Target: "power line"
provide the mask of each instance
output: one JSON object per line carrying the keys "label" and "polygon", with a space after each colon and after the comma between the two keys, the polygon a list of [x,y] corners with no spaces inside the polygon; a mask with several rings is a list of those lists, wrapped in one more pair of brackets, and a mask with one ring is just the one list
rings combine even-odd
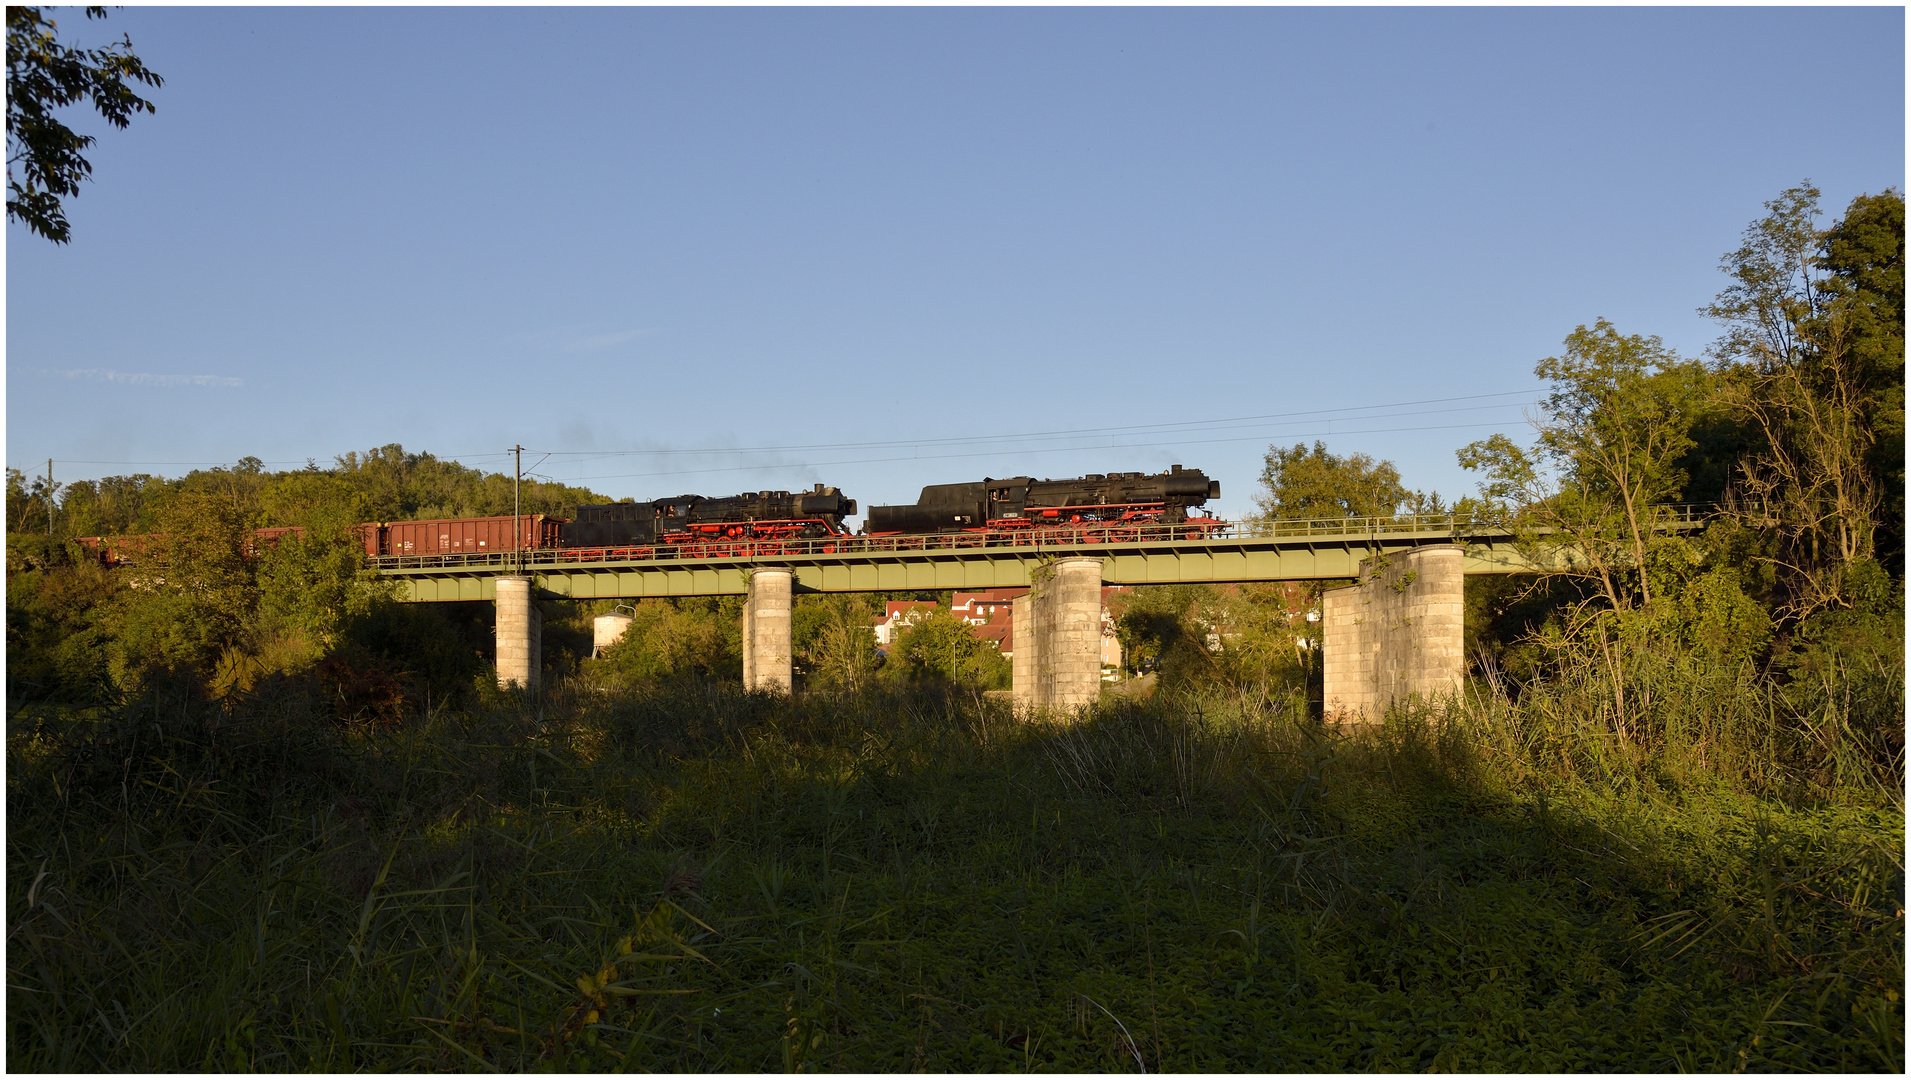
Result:
{"label": "power line", "polygon": [[[1151,424],[1130,424],[1024,433],[778,446],[711,448],[673,448],[595,451],[552,451],[554,455],[580,459],[648,455],[688,455],[718,453],[752,453],[876,449],[893,446],[923,446],[986,443],[1003,444],[1022,440],[1079,437],[1117,433],[1155,432],[1164,433],[1171,429],[1213,430],[1223,426],[1305,417],[1324,417],[1327,413],[1364,412],[1421,405],[1517,396],[1531,397],[1536,391],[1522,390],[1370,405],[1293,411],[1282,413]],[[1515,407],[1522,402],[1477,406],[1473,408]],[[1351,420],[1370,417],[1346,417]]]}
{"label": "power line", "polygon": [[[1023,455],[1112,449],[1133,450],[1169,448],[1170,444],[1121,442],[1096,445],[962,453],[850,459],[830,461],[712,467],[711,468],[582,476],[563,482],[581,484],[589,481],[744,472],[761,472],[818,468],[838,465],[891,463],[905,461],[932,461],[1000,456],[1011,452]],[[1499,426],[1489,420],[1461,424],[1371,428],[1343,431],[1298,432],[1281,435],[1254,435],[1205,440],[1177,441],[1171,445],[1177,447],[1263,441],[1269,439],[1299,439],[1343,435],[1413,431],[1475,429]]]}
{"label": "power line", "polygon": [[[937,455],[957,458],[987,456],[1008,452],[1049,453],[1161,444],[1118,443],[1052,447],[1024,447],[1023,443],[1115,435],[1164,435],[1232,430],[1273,420],[1315,418],[1331,423],[1336,419],[1355,421],[1516,407],[1532,402],[1500,402],[1456,408],[1373,415],[1378,410],[1513,397],[1533,397],[1535,390],[1520,390],[1395,402],[1188,421],[1116,425],[1006,434],[767,446],[588,451],[545,451],[545,459],[560,457],[580,462],[596,459],[643,456],[656,457],[846,451],[874,451],[898,448],[952,448],[981,444],[996,448],[984,453]],[[810,463],[771,464],[582,477],[578,479],[598,479],[816,467],[820,465],[873,463],[920,459],[921,455]],[[230,461],[144,461],[84,459],[54,459],[63,464],[162,467],[226,467],[237,463]],[[1289,438],[1481,426],[1471,424],[1315,432]],[[461,462],[510,456],[493,451],[487,452],[430,455],[440,461]],[[1258,440],[1261,436],[1177,442],[1181,445],[1205,445]],[[309,457],[302,459],[260,460],[261,465],[304,465],[317,459]],[[1333,417],[1337,413],[1370,414]]]}

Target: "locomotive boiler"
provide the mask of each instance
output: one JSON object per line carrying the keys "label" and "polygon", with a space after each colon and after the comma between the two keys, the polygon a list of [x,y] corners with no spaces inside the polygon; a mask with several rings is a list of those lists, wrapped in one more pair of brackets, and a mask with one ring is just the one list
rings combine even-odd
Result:
{"label": "locomotive boiler", "polygon": [[578,507],[576,518],[564,527],[562,544],[568,548],[622,547],[682,543],[706,539],[797,539],[844,535],[843,518],[856,512],[856,500],[843,498],[840,489],[819,484],[807,492],[765,491],[718,498],[686,495],[643,503],[627,502]]}
{"label": "locomotive boiler", "polygon": [[1062,481],[1021,477],[923,487],[917,504],[871,507],[863,530],[870,535],[933,533],[1054,526],[1096,527],[1119,523],[1172,525],[1189,521],[1188,509],[1220,496],[1220,484],[1197,469],[1188,470],[1177,464],[1164,473],[1150,475],[1137,472],[1094,474]]}

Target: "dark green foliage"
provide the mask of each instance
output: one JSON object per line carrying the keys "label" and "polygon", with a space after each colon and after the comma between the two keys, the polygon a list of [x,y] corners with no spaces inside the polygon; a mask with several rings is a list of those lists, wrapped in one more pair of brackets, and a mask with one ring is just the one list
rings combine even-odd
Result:
{"label": "dark green foliage", "polygon": [[1844,302],[1851,351],[1859,364],[1863,419],[1873,436],[1867,461],[1884,499],[1877,544],[1881,563],[1902,568],[1905,474],[1904,378],[1905,320],[1904,254],[1905,242],[1904,203],[1901,193],[1888,188],[1882,195],[1860,195],[1848,206],[1845,217],[1825,233],[1820,264],[1828,273],[1827,290]]}
{"label": "dark green foliage", "polygon": [[[400,696],[394,702],[387,696],[397,715],[411,715],[457,697],[483,675],[494,648],[493,605],[486,603],[420,605],[383,602],[370,604],[346,617],[340,627],[338,644],[319,667],[327,696],[349,701],[356,684],[368,680],[382,684],[395,683]],[[365,710],[346,707],[339,712],[350,719]]]}
{"label": "dark green foliage", "polygon": [[[45,482],[8,471],[9,698],[105,701],[160,681],[180,692],[222,698],[285,678],[318,687],[344,719],[390,719],[464,693],[493,650],[487,604],[482,628],[440,612],[398,610],[386,584],[367,571],[355,525],[385,513],[509,514],[511,480],[392,446],[362,456],[347,454],[337,468],[268,472],[257,458],[168,480],[144,475],[63,484],[55,506],[53,538],[46,537],[48,502]],[[546,634],[546,662],[566,674],[590,651],[589,625],[558,613]],[[102,575],[93,556],[62,539],[77,536],[139,537],[117,548],[141,554],[129,568]],[[526,481],[525,511],[566,513],[578,502],[604,501],[585,489]],[[261,544],[251,529],[288,525],[301,530]]]}
{"label": "dark green foliage", "polygon": [[[60,485],[56,526],[62,536],[108,536],[140,532],[147,500],[166,489],[166,482],[159,477],[140,474],[131,476],[109,477],[96,481],[81,481]],[[28,531],[26,522],[11,524],[8,528]]]}
{"label": "dark green foliage", "polygon": [[[96,142],[96,137],[78,134],[54,116],[57,109],[88,102],[107,123],[123,130],[138,112],[153,113],[157,107],[137,95],[131,83],[160,88],[163,78],[145,67],[127,37],[100,49],[77,49],[56,38],[57,25],[38,7],[7,7],[7,58],[8,218],[57,243],[68,243],[70,231],[61,200],[78,194],[80,183],[91,177],[91,165],[81,153]],[[86,7],[88,19],[105,18],[105,7]]]}
{"label": "dark green foliage", "polygon": [[1311,450],[1302,443],[1289,448],[1269,447],[1261,476],[1264,492],[1258,499],[1264,517],[1272,519],[1335,519],[1349,517],[1390,517],[1400,513],[1439,513],[1442,509],[1438,496],[1405,489],[1396,468],[1391,461],[1378,461],[1359,451],[1343,456],[1327,452],[1323,442],[1316,441]]}
{"label": "dark green foliage", "polygon": [[323,725],[298,696],[253,695],[239,711],[149,704],[120,712],[15,714],[8,735],[8,1065],[24,1070],[422,1069],[988,1071],[1262,1071],[1903,1070],[1903,819],[1894,805],[1847,794],[1788,805],[1705,780],[1578,779],[1543,762],[1492,714],[1395,714],[1383,729],[1343,738],[1303,720],[1214,700],[1105,707],[1077,726],[1022,722],[991,706],[922,690],[779,700],[706,684],[624,695],[582,683],[556,689],[539,720],[504,702],[384,729]]}
{"label": "dark green foliage", "polygon": [[1209,647],[1208,634],[1217,633],[1222,617],[1219,597],[1214,587],[1203,585],[1142,587],[1133,590],[1116,622],[1117,635],[1123,647],[1125,665],[1137,673],[1153,673],[1162,689],[1183,691],[1220,682],[1219,660]]}
{"label": "dark green foliage", "polygon": [[1810,737],[1829,745],[1822,768],[1849,780],[1867,776],[1901,776],[1904,765],[1905,596],[1902,578],[1894,582],[1875,562],[1855,566],[1850,586],[1855,601],[1851,607],[1817,613],[1803,623],[1775,663],[1788,677],[1783,694],[1798,714],[1813,718]]}
{"label": "dark green foliage", "polygon": [[[489,473],[437,458],[429,453],[408,453],[398,444],[391,444],[364,453],[349,452],[337,458],[335,474],[365,496],[369,519],[384,521],[512,514],[514,509],[513,478],[509,472]],[[611,502],[608,498],[587,489],[527,478],[520,487],[521,512],[573,517],[577,506]]]}
{"label": "dark green foliage", "polygon": [[793,673],[804,687],[854,692],[867,685],[880,666],[873,626],[887,594],[805,594],[796,596],[792,611]]}
{"label": "dark green foliage", "polygon": [[95,700],[110,690],[105,651],[107,632],[100,622],[106,605],[120,583],[75,545],[32,534],[9,534],[7,546],[7,678],[9,693],[66,701]]}
{"label": "dark green foliage", "polygon": [[1318,609],[1321,583],[1267,583],[1239,585],[1140,586],[1126,592],[1115,625],[1127,672],[1152,676],[1154,687],[1174,693],[1200,692],[1221,686],[1234,693],[1269,695],[1269,700],[1284,700],[1294,692],[1318,704],[1321,698],[1319,623],[1306,622],[1307,611]]}
{"label": "dark green foliage", "polygon": [[1743,245],[1720,265],[1734,281],[1702,312],[1721,321],[1726,332],[1712,350],[1720,361],[1713,397],[1744,428],[1749,440],[1728,489],[1735,509],[1762,523],[1774,540],[1770,554],[1784,616],[1793,619],[1852,603],[1845,589],[1846,572],[1862,560],[1879,558],[1901,578],[1903,541],[1903,200],[1896,190],[1853,200],[1844,219],[1821,231],[1817,226],[1819,191],[1808,182],[1766,203],[1768,215],[1747,228]]}
{"label": "dark green foliage", "polygon": [[974,636],[972,627],[945,608],[929,610],[895,634],[882,669],[885,679],[916,684],[933,683],[988,689],[1009,689],[1011,674],[1010,660],[999,652],[993,643]]}
{"label": "dark green foliage", "polygon": [[[514,503],[511,474],[489,473],[390,444],[363,454],[351,452],[338,458],[334,468],[268,472],[256,458],[245,458],[233,466],[196,470],[172,481],[143,474],[61,484],[56,497],[55,534],[62,537],[127,535],[161,531],[169,504],[187,495],[216,496],[226,499],[247,527],[286,526],[310,527],[330,533],[360,522],[511,514]],[[19,470],[8,469],[8,531],[45,533],[47,506],[44,478],[26,478]],[[522,512],[571,517],[577,506],[611,500],[588,489],[528,478],[521,485]]]}
{"label": "dark green foliage", "polygon": [[8,533],[26,533],[49,536],[48,520],[49,510],[57,504],[50,496],[46,477],[35,477],[30,483],[19,469],[8,467],[6,471],[6,507]]}
{"label": "dark green foliage", "polygon": [[676,599],[646,599],[631,606],[633,620],[620,640],[605,651],[599,662],[606,677],[619,684],[637,684],[687,678],[740,678],[742,667],[741,620],[742,597],[709,597]]}
{"label": "dark green foliage", "polygon": [[109,668],[116,684],[135,692],[152,678],[171,673],[209,683],[227,653],[240,649],[259,605],[257,567],[249,552],[249,534],[232,499],[209,493],[187,492],[166,503],[159,524],[161,532],[148,547],[149,557],[127,579],[106,616],[115,629],[108,651]]}
{"label": "dark green foliage", "polygon": [[1470,665],[1478,674],[1509,678],[1517,686],[1542,675],[1551,654],[1540,640],[1549,621],[1557,631],[1560,609],[1585,599],[1578,582],[1560,578],[1540,580],[1524,576],[1476,575],[1464,580],[1464,650]]}

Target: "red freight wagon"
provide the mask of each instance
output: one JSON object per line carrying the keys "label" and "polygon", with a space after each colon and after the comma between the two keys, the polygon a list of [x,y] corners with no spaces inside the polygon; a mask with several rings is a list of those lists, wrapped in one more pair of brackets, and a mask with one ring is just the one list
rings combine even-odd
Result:
{"label": "red freight wagon", "polygon": [[514,525],[517,521],[515,549],[534,550],[558,547],[564,519],[538,514],[532,515],[409,521],[384,523],[381,528],[380,555],[508,554],[514,550]]}

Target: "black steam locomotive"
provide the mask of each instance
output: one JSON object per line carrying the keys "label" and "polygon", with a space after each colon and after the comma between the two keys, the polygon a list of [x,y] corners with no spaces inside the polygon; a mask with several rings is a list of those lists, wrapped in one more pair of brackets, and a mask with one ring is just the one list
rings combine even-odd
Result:
{"label": "black steam locomotive", "polygon": [[1174,465],[1168,473],[1149,475],[1137,472],[1089,475],[1068,480],[988,479],[975,483],[933,485],[923,488],[917,504],[871,507],[864,530],[869,536],[1062,526],[1089,527],[1119,523],[1178,525],[1189,520],[1188,510],[1220,496],[1220,485],[1200,471]]}
{"label": "black steam locomotive", "polygon": [[847,534],[841,520],[857,511],[856,501],[844,498],[839,489],[818,484],[810,491],[793,493],[786,491],[750,492],[720,499],[686,495],[643,503],[628,502],[578,507],[576,518],[563,527],[563,547],[589,548],[679,544],[698,540],[745,539],[805,539]]}

